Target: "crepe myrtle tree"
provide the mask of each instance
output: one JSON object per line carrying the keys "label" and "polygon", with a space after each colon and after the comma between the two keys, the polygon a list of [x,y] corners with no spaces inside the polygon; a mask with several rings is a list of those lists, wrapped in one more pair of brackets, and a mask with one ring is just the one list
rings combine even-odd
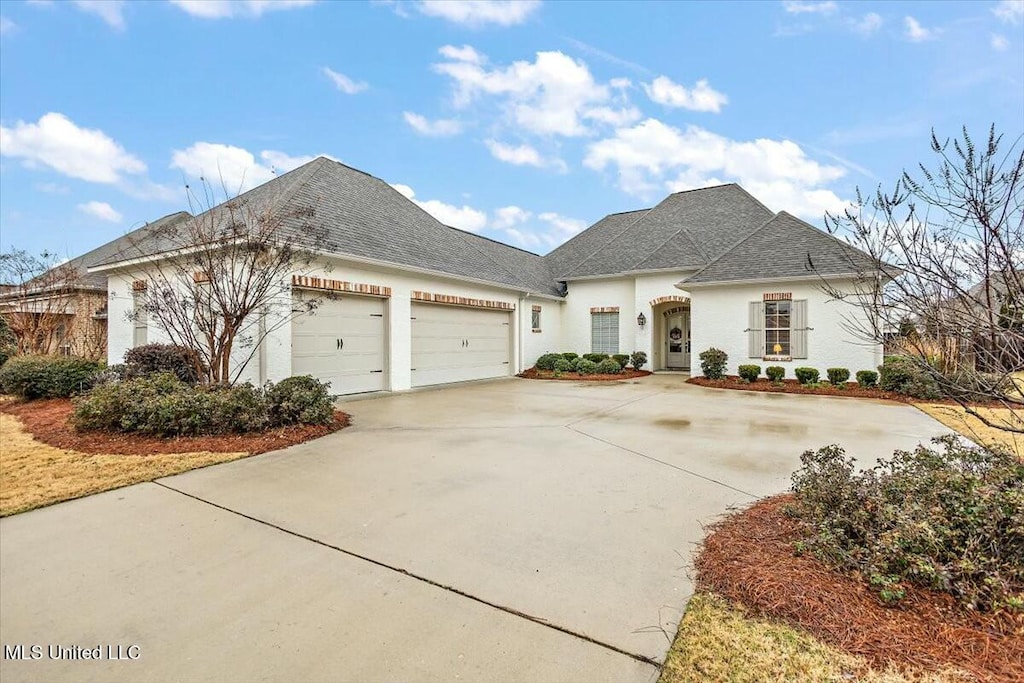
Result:
{"label": "crepe myrtle tree", "polygon": [[[992,126],[983,145],[977,145],[965,127],[959,139],[941,139],[933,130],[930,143],[936,163],[903,173],[889,193],[879,188],[868,198],[858,191],[856,203],[841,214],[825,216],[828,228],[868,255],[867,263],[850,259],[858,283],[853,292],[841,292],[822,281],[828,295],[853,301],[861,315],[846,317],[847,330],[870,342],[886,344],[893,352],[911,358],[924,377],[934,381],[943,394],[958,401],[967,412],[991,428],[1023,433],[1024,398],[1012,375],[1024,369],[1024,154],[1021,135],[1009,143]],[[971,406],[979,402],[993,402],[1013,411],[1009,420],[998,419]]]}
{"label": "crepe myrtle tree", "polygon": [[292,276],[307,274],[317,266],[321,273],[330,267],[317,256],[331,249],[328,230],[318,219],[315,202],[298,204],[293,201],[262,203],[258,197],[239,195],[215,207],[211,188],[204,180],[202,201],[186,186],[191,211],[187,217],[152,229],[133,241],[131,248],[142,263],[132,274],[136,291],[141,295],[141,305],[127,315],[131,321],[141,316],[162,330],[171,343],[194,350],[198,373],[206,384],[234,384],[268,336],[299,315],[313,313],[332,294],[310,291],[299,297],[292,297]]}

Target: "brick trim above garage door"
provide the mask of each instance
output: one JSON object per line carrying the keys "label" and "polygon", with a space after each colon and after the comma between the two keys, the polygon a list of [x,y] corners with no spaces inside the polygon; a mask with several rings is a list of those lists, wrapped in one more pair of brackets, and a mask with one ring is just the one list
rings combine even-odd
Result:
{"label": "brick trim above garage door", "polygon": [[515,310],[515,304],[507,302],[477,299],[458,296],[434,293],[415,290],[411,292],[411,298],[413,301],[434,303],[476,308],[481,308],[497,310],[505,310],[510,311]]}
{"label": "brick trim above garage door", "polygon": [[292,286],[301,288],[369,295],[383,297],[391,297],[391,288],[386,286],[350,282],[324,278],[296,275],[292,275]]}

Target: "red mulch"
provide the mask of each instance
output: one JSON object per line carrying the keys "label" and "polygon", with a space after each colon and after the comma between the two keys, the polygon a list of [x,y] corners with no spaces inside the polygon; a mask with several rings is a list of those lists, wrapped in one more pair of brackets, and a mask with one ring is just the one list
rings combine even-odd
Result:
{"label": "red mulch", "polygon": [[[686,382],[705,387],[760,392],[834,396],[876,399],[908,403],[927,403],[953,405],[960,405],[949,399],[918,399],[877,388],[867,388],[851,382],[842,388],[826,384],[822,386],[812,387],[800,384],[798,380],[784,380],[781,384],[773,383],[764,378],[752,383],[737,376],[731,375],[719,380],[710,379],[700,376],[692,377]],[[995,401],[990,403],[971,403],[978,407],[1006,407],[1002,404]]]}
{"label": "red mulch", "polygon": [[35,439],[54,447],[92,454],[125,454],[142,455],[196,452],[243,452],[255,454],[283,448],[323,436],[349,426],[349,415],[336,410],[334,422],[328,425],[296,425],[255,433],[170,438],[120,433],[98,432],[77,432],[68,421],[74,406],[68,398],[22,402],[8,402],[1,405],[0,410],[18,417]]}
{"label": "red mulch", "polygon": [[766,499],[713,525],[695,562],[698,585],[752,608],[755,613],[797,625],[842,650],[866,658],[873,666],[900,665],[935,671],[951,666],[970,672],[982,682],[1024,681],[1024,614],[986,614],[959,609],[951,595],[911,587],[898,607],[885,606],[863,580],[830,569],[811,556],[794,556],[793,542],[801,536],[798,522],[781,512],[791,495]]}
{"label": "red mulch", "polygon": [[518,374],[518,377],[530,379],[576,381],[618,381],[648,376],[653,374],[649,371],[637,370],[630,368],[626,368],[619,374],[603,374],[581,375],[570,371],[557,376],[551,371],[539,370],[533,367]]}

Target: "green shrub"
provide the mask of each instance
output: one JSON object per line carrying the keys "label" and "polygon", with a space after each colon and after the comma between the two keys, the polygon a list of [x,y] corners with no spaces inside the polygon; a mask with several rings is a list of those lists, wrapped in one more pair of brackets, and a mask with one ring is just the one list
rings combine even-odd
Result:
{"label": "green shrub", "polygon": [[858,385],[867,388],[871,388],[877,386],[878,382],[878,373],[871,370],[862,370],[856,372],[856,378]]}
{"label": "green shrub", "polygon": [[561,354],[563,358],[571,362],[573,360],[579,358],[579,354],[572,352],[566,352]]}
{"label": "green shrub", "polygon": [[628,363],[630,359],[630,354],[613,354],[611,358],[617,362],[621,369],[625,368]]}
{"label": "green shrub", "polygon": [[200,381],[202,362],[194,350],[177,345],[153,343],[131,348],[124,354],[125,376],[129,379],[146,376],[155,373],[170,372],[183,382],[194,384]]}
{"label": "green shrub", "polygon": [[727,353],[719,349],[712,347],[700,353],[699,356],[702,372],[705,377],[711,379],[721,379],[724,375],[728,357]]}
{"label": "green shrub", "polygon": [[630,363],[635,370],[641,370],[648,360],[647,354],[642,351],[634,351],[630,357]]}
{"label": "green shrub", "polygon": [[952,594],[962,605],[981,610],[1024,610],[1024,482],[1024,465],[1011,453],[968,446],[952,435],[933,440],[934,447],[919,446],[913,451],[896,451],[891,460],[882,460],[875,468],[855,474],[853,463],[837,445],[803,453],[802,468],[793,475],[794,502],[788,512],[803,521],[806,538],[798,543],[798,550],[809,551],[823,561],[866,578],[885,602],[899,601],[909,584]]}
{"label": "green shrub", "polygon": [[595,353],[587,353],[583,354],[583,358],[590,361],[594,363],[599,363],[604,360],[610,358],[609,354]]}
{"label": "green shrub", "polygon": [[781,383],[785,375],[785,368],[782,366],[769,366],[765,369],[765,373],[769,380],[774,383]]}
{"label": "green shrub", "polygon": [[571,370],[576,371],[580,362],[585,359],[578,357],[569,360]]}
{"label": "green shrub", "polygon": [[573,369],[572,364],[568,359],[564,358],[560,358],[555,362],[554,366],[554,370],[557,372],[562,373],[571,371]]}
{"label": "green shrub", "polygon": [[751,383],[756,382],[761,372],[761,366],[754,364],[742,364],[738,366],[738,373],[741,378]]}
{"label": "green shrub", "polygon": [[591,375],[597,373],[598,364],[586,358],[581,358],[578,363],[576,370],[581,375]]}
{"label": "green shrub", "polygon": [[596,371],[597,374],[620,374],[622,371],[622,367],[616,359],[612,358],[608,358],[597,364]]}
{"label": "green shrub", "polygon": [[845,368],[827,368],[826,373],[830,383],[835,386],[845,386],[850,376],[850,371]]}
{"label": "green shrub", "polygon": [[883,365],[879,367],[879,384],[882,389],[921,399],[936,399],[941,397],[941,393],[930,366],[906,356],[889,356],[884,359]]}
{"label": "green shrub", "polygon": [[806,367],[799,367],[794,369],[794,374],[798,381],[803,385],[817,384],[819,380],[819,372],[817,369]]}
{"label": "green shrub", "polygon": [[277,426],[296,424],[329,424],[333,420],[334,410],[333,400],[329,392],[330,383],[324,383],[308,375],[289,377],[276,384],[268,383],[265,389],[270,425]]}
{"label": "green shrub", "polygon": [[16,395],[29,400],[47,398],[65,398],[87,391],[92,385],[97,374],[102,368],[102,363],[80,358],[60,356],[16,356],[9,359],[0,369],[0,393]]}
{"label": "green shrub", "polygon": [[561,354],[547,353],[540,356],[535,363],[535,367],[539,370],[554,371],[554,366],[556,361],[561,358]]}

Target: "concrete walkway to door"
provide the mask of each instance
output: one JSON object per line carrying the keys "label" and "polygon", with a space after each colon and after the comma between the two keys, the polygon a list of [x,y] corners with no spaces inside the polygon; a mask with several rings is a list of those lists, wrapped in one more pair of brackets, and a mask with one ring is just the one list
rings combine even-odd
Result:
{"label": "concrete walkway to door", "polygon": [[703,525],[731,508],[786,489],[803,450],[837,442],[865,463],[945,432],[942,426],[912,407],[859,400],[712,390],[686,385],[678,375],[657,375],[641,380],[609,384],[508,380],[384,396],[342,404],[354,418],[353,427],[317,441],[0,520],[0,623],[4,644],[139,645],[141,658],[133,661],[2,661],[4,681],[121,680],[440,681],[654,681],[692,588],[688,568]]}

